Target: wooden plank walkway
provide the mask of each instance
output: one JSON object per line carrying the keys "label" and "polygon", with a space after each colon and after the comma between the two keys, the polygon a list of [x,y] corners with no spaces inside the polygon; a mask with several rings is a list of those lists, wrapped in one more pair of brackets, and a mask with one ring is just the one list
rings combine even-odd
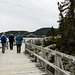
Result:
{"label": "wooden plank walkway", "polygon": [[28,58],[25,54],[24,56],[24,52],[23,54],[25,47],[24,49],[24,44],[22,44],[22,49],[20,54],[18,53],[17,52],[16,47],[15,45],[13,50],[7,49],[6,50],[4,54],[3,55],[1,48],[0,51],[0,75],[44,75],[45,73],[38,69],[35,65],[35,63],[31,62],[29,58],[28,60]]}

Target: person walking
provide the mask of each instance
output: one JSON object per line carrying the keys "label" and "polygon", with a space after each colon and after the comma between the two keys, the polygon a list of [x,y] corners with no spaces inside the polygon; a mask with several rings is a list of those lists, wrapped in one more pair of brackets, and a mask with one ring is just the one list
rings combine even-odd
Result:
{"label": "person walking", "polygon": [[13,34],[10,34],[9,38],[10,50],[13,50],[13,46],[14,38]]}
{"label": "person walking", "polygon": [[5,34],[5,32],[4,32],[1,37],[2,49],[2,53],[5,53],[6,42],[7,38]]}
{"label": "person walking", "polygon": [[16,40],[17,49],[17,53],[21,53],[21,48],[23,37],[22,38],[21,33],[18,33],[18,37],[17,35]]}

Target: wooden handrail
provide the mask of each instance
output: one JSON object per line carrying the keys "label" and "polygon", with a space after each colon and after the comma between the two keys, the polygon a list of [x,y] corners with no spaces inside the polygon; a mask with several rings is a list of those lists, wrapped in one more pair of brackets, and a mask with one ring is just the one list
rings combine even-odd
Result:
{"label": "wooden handrail", "polygon": [[38,58],[50,66],[57,70],[66,75],[70,75],[70,72],[68,72],[64,70],[61,69],[55,65],[51,63],[45,59],[35,53],[34,53],[28,49],[26,48],[27,51],[31,53]]}
{"label": "wooden handrail", "polygon": [[52,50],[48,48],[44,48],[36,45],[31,44],[33,43],[27,43],[26,41],[26,44],[30,44],[32,46],[45,52],[46,51],[47,52],[51,51],[49,52],[52,52],[52,55],[56,55],[56,54],[63,58],[64,59],[73,63],[74,65],[75,63],[75,57],[67,54],[56,51]]}
{"label": "wooden handrail", "polygon": [[[36,57],[41,60],[45,63],[52,67],[56,70],[61,72],[62,73],[64,74],[62,75],[71,75],[71,73],[67,71],[63,70],[50,62],[45,59],[37,54],[31,51],[29,50],[31,49],[26,48],[25,50],[32,54]],[[44,52],[48,50],[48,49],[41,47],[39,47],[30,43],[25,42],[25,44],[33,47],[41,50]],[[49,50],[52,52],[53,52],[54,55],[57,54],[56,51]],[[60,56],[62,56],[61,54]],[[60,53],[59,52],[59,54],[60,54]]]}

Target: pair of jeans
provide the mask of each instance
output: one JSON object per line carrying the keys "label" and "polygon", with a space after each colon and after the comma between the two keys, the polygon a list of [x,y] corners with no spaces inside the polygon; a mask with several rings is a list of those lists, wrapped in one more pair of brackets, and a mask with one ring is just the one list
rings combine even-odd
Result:
{"label": "pair of jeans", "polygon": [[21,44],[17,44],[17,53],[21,53]]}
{"label": "pair of jeans", "polygon": [[2,43],[2,53],[6,53],[5,52],[6,43]]}

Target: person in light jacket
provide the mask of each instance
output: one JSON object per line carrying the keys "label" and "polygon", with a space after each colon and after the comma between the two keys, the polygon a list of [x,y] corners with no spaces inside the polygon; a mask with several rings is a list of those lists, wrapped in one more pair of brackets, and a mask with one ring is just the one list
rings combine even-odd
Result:
{"label": "person in light jacket", "polygon": [[18,33],[18,37],[17,35],[16,40],[17,49],[17,53],[21,53],[21,47],[23,38],[20,34],[22,33]]}

